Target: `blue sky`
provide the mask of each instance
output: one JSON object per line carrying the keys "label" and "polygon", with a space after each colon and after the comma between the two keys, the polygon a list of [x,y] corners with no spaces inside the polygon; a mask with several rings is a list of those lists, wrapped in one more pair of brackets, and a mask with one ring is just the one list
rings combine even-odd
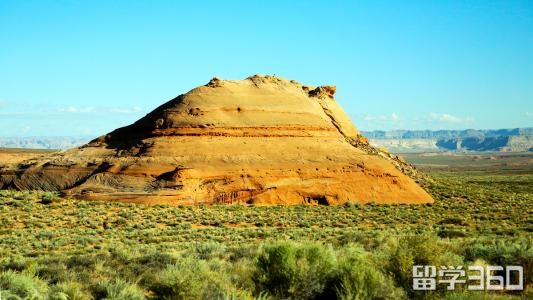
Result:
{"label": "blue sky", "polygon": [[179,1],[1,1],[0,5],[0,136],[98,136],[117,127],[129,124],[164,102],[199,85],[204,84],[213,76],[229,79],[241,79],[253,74],[274,74],[310,85],[335,84],[338,90],[336,97],[360,129],[444,129],[533,127],[533,1],[204,1],[183,3]]}

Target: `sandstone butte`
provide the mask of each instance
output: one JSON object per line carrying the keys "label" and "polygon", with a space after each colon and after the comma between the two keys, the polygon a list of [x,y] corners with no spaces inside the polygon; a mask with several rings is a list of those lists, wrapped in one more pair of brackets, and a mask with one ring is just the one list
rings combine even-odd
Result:
{"label": "sandstone butte", "polygon": [[198,87],[167,102],[133,124],[115,130],[80,147],[59,152],[0,167],[0,189],[57,191],[77,199],[120,201],[139,203],[199,204],[204,203],[292,204],[321,204],[334,205],[348,202],[363,203],[404,203],[411,204],[432,203],[433,199],[412,179],[401,172],[398,163],[374,150],[362,136],[333,97],[335,86],[309,87],[296,82],[270,76],[255,75],[243,80],[222,80],[214,77],[207,85]]}

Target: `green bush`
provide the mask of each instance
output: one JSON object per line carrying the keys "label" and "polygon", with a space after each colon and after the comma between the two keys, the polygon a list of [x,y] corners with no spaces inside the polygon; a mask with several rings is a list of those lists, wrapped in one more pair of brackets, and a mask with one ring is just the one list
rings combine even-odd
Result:
{"label": "green bush", "polygon": [[41,195],[41,199],[40,203],[43,204],[50,204],[56,202],[60,202],[61,200],[61,199],[58,193],[54,192],[46,192]]}
{"label": "green bush", "polygon": [[[154,252],[155,253],[150,253],[141,257],[136,259],[136,263],[143,269],[149,268],[164,269],[168,265],[175,263],[176,259],[175,257],[166,253],[162,253]],[[143,270],[138,270],[141,271]]]}
{"label": "green bush", "polygon": [[390,253],[388,264],[385,266],[386,272],[392,274],[397,285],[407,291],[413,296],[412,285],[412,269],[414,265],[449,266],[454,266],[463,265],[463,261],[462,257],[450,251],[449,246],[444,242],[438,239],[435,235],[429,234],[403,237],[401,241],[397,243],[396,247],[391,247],[392,253]]}
{"label": "green bush", "polygon": [[[483,240],[477,240],[466,246],[465,253],[465,259],[469,261],[473,261],[479,258],[486,260],[493,265],[499,265],[503,266],[510,265],[520,265],[526,270],[533,270],[533,243],[531,238],[524,238],[513,241]],[[529,272],[525,272],[524,282],[526,285],[533,283],[533,275]]]}
{"label": "green bush", "polygon": [[117,279],[112,281],[100,282],[96,288],[95,294],[96,294],[98,299],[109,300],[141,300],[145,299],[144,293],[136,284],[130,283],[120,279]]}
{"label": "green bush", "polygon": [[253,256],[250,258],[245,258],[235,261],[228,263],[224,270],[219,271],[224,273],[235,287],[236,288],[242,291],[246,291],[251,294],[255,289],[255,283],[253,279],[256,271],[256,268],[254,263]]}
{"label": "green bush", "polygon": [[47,284],[41,280],[31,275],[30,275],[9,270],[0,274],[0,291],[2,291],[2,297],[6,299],[14,298],[15,299],[19,298],[31,300],[45,299],[47,292]]}
{"label": "green bush", "polygon": [[394,286],[394,281],[386,276],[376,267],[378,263],[374,261],[373,257],[360,246],[356,245],[352,245],[342,250],[339,255],[338,266],[336,271],[335,286],[336,294],[338,299],[352,300],[361,299],[401,299],[405,297],[403,290]]}
{"label": "green bush", "polygon": [[223,257],[227,250],[224,244],[218,242],[208,241],[210,242],[198,243],[195,246],[195,250],[196,256],[200,259],[204,259],[204,260],[216,257]]}
{"label": "green bush", "polygon": [[60,283],[52,287],[51,288],[49,296],[49,300],[91,300],[92,298],[88,291],[85,290],[82,284],[73,281],[66,282]]}
{"label": "green bush", "polygon": [[58,260],[47,260],[39,264],[39,265],[36,271],[36,275],[50,283],[54,284],[60,282],[64,282],[68,281],[70,275],[66,268],[65,264]]}
{"label": "green bush", "polygon": [[259,291],[265,290],[274,295],[280,298],[305,299],[313,299],[325,293],[327,284],[333,275],[336,264],[335,256],[332,250],[319,244],[299,244],[283,242],[281,243],[267,244],[262,250],[257,259],[256,267],[257,267],[255,278]]}
{"label": "green bush", "polygon": [[[507,295],[492,295],[481,292],[468,292],[465,291],[461,292],[454,292],[446,294],[441,298],[444,300],[518,300],[519,298],[513,296]],[[524,298],[527,299],[529,298]]]}
{"label": "green bush", "polygon": [[[238,289],[233,286],[225,272],[218,273],[212,270],[206,261],[195,259],[191,257],[187,257],[179,260],[174,264],[167,267],[153,278],[146,280],[154,294],[161,299],[221,299],[230,295],[240,294]],[[245,298],[245,292],[243,292],[243,298]]]}

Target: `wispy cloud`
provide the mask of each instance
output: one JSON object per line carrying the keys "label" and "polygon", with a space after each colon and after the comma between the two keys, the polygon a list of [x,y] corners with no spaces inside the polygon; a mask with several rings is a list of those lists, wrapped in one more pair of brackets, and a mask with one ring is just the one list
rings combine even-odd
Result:
{"label": "wispy cloud", "polygon": [[465,118],[454,116],[450,114],[444,113],[436,113],[432,112],[428,114],[428,118],[430,121],[434,121],[442,123],[455,124],[463,124],[472,121],[472,117],[465,117]]}
{"label": "wispy cloud", "polygon": [[111,108],[110,107],[109,112],[114,113],[123,114],[127,114],[138,113],[144,111],[144,109],[139,106],[135,106],[131,107],[119,107]]}
{"label": "wispy cloud", "polygon": [[83,107],[67,106],[69,107],[61,108],[59,110],[60,112],[71,113],[90,113],[95,112],[95,108],[93,107],[87,106],[89,107]]}
{"label": "wispy cloud", "polygon": [[525,116],[531,118],[533,118],[533,112],[525,112]]}
{"label": "wispy cloud", "polygon": [[363,116],[363,120],[365,121],[372,122],[378,121],[385,122],[396,122],[400,120],[400,116],[397,113],[393,113],[389,115],[367,115]]}
{"label": "wispy cloud", "polygon": [[471,126],[474,120],[471,116],[459,116],[441,112],[434,112],[419,114],[420,115],[412,114],[401,115],[395,112],[389,114],[363,115],[359,118],[354,120],[359,127],[368,130],[401,129],[430,128],[438,129],[451,128],[459,128],[467,126]]}
{"label": "wispy cloud", "polygon": [[97,107],[87,106],[83,107],[71,106],[60,108],[59,107],[58,112],[63,113],[79,114],[100,113],[123,114],[138,114],[146,110],[139,106],[125,107]]}

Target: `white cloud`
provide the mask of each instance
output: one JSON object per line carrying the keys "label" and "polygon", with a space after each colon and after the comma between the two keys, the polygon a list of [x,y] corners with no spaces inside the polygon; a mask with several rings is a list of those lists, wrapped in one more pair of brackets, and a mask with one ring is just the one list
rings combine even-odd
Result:
{"label": "white cloud", "polygon": [[110,108],[108,111],[108,112],[121,114],[129,114],[142,112],[144,110],[139,106],[135,106],[131,107],[120,107]]}
{"label": "white cloud", "polygon": [[138,106],[126,107],[94,107],[90,106],[84,107],[69,106],[67,107],[59,109],[59,112],[76,114],[77,113],[100,113],[123,114],[134,114],[139,113],[144,111],[143,107]]}
{"label": "white cloud", "polygon": [[60,112],[73,113],[91,113],[95,111],[95,108],[93,107],[80,107],[70,106],[68,107],[59,109]]}
{"label": "white cloud", "polygon": [[532,118],[533,116],[533,112],[525,112],[526,117],[528,117]]}
{"label": "white cloud", "polygon": [[400,120],[400,116],[396,113],[392,113],[391,115],[380,115],[374,116],[370,115],[366,115],[361,118],[365,121],[372,122],[378,121],[391,122],[397,122]]}
{"label": "white cloud", "polygon": [[432,121],[435,121],[443,123],[454,124],[461,124],[466,123],[472,120],[470,117],[462,118],[445,113],[436,113],[432,112],[428,114],[428,119]]}

